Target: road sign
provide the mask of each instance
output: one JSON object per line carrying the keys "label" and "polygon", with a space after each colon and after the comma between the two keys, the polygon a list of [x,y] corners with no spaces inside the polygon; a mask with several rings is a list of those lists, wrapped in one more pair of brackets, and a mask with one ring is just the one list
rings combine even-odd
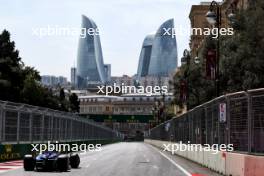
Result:
{"label": "road sign", "polygon": [[220,103],[219,106],[219,121],[222,123],[226,122],[226,103]]}

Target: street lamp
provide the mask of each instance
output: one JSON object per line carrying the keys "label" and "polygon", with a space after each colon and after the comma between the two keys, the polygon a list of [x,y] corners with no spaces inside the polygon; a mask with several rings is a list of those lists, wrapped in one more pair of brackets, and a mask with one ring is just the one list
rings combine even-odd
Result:
{"label": "street lamp", "polygon": [[220,52],[219,54],[220,49],[219,34],[221,23],[221,7],[216,1],[212,1],[210,5],[209,10],[205,15],[208,22],[210,24],[218,29],[217,42],[216,54],[215,65],[215,81],[216,95],[218,98],[219,94],[219,87],[220,89],[219,80],[219,64]]}
{"label": "street lamp", "polygon": [[153,121],[154,119],[153,124],[154,126],[158,125],[158,120],[159,116],[158,118],[159,114],[158,116],[158,110],[157,106],[158,102],[156,101],[155,102],[153,107],[152,107]]}
{"label": "street lamp", "polygon": [[200,59],[197,55],[194,59],[194,63],[197,64],[201,63],[200,62]]}
{"label": "street lamp", "polygon": [[160,109],[161,114],[162,116],[162,120],[163,122],[167,120],[166,118],[166,114],[165,110],[166,112],[165,101],[166,101],[165,98],[165,94],[166,93],[162,94],[160,106],[161,106]]}
{"label": "street lamp", "polygon": [[198,50],[196,53],[196,57],[194,58],[194,62],[195,64],[199,64],[200,63],[200,59],[198,55]]}
{"label": "street lamp", "polygon": [[[206,14],[206,18],[209,24],[213,25],[214,26],[216,24],[218,28],[221,23],[221,7],[216,1],[212,1],[210,5],[209,10]],[[216,13],[215,11],[216,9]]]}
{"label": "street lamp", "polygon": [[207,18],[208,23],[214,26],[217,20],[217,14],[214,12],[210,10],[209,10],[206,15],[206,20]]}
{"label": "street lamp", "polygon": [[182,56],[181,61],[182,65],[188,64],[187,65],[187,67],[190,63],[190,53],[186,48],[183,53],[183,58]]}
{"label": "street lamp", "polygon": [[[226,15],[231,25],[234,25],[236,22],[236,16],[235,12],[236,8],[235,4],[232,3],[228,9],[226,11]],[[230,13],[228,13],[229,10]]]}
{"label": "street lamp", "polygon": [[233,12],[233,11],[229,14],[228,13],[228,18],[232,23],[233,21],[234,20],[236,16]]}

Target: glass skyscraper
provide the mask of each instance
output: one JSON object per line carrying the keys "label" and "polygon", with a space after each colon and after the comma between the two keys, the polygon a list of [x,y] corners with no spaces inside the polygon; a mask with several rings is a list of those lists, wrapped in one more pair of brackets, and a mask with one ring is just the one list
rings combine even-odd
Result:
{"label": "glass skyscraper", "polygon": [[[100,39],[97,27],[97,26],[94,21],[87,17],[83,15],[82,18],[82,31],[85,31],[85,35],[81,35],[79,41],[78,51],[77,62],[77,84],[78,88],[85,88],[94,85],[104,84],[106,81],[106,76],[103,59],[101,46]],[[88,31],[97,31],[93,33]]]}
{"label": "glass skyscraper", "polygon": [[143,42],[143,43],[140,55],[138,67],[137,74],[138,78],[139,77],[147,76],[148,74],[149,65],[151,56],[152,48],[154,37],[155,36],[154,34],[150,34],[146,36]]}
{"label": "glass skyscraper", "polygon": [[[175,36],[173,32],[174,26],[174,20],[172,19],[168,19],[170,20],[165,21],[159,28],[155,35],[148,35],[144,40],[140,56],[137,75],[139,76],[137,77],[151,76],[166,77],[170,75],[170,73],[174,72],[177,66],[177,47],[176,40]],[[169,30],[169,33],[165,32]]]}

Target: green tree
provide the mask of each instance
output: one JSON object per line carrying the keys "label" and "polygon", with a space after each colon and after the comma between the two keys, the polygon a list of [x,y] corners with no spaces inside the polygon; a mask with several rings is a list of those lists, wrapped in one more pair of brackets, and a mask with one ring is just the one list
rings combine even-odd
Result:
{"label": "green tree", "polygon": [[251,3],[248,9],[242,11],[238,13],[236,19],[234,23],[235,33],[232,37],[222,37],[221,42],[221,56],[220,61],[221,81],[221,85],[226,85],[222,91],[225,92],[231,92],[244,90],[256,88],[264,87],[264,24],[264,2],[260,0],[256,0],[255,3]]}
{"label": "green tree", "polygon": [[22,86],[23,86],[22,71],[23,64],[20,57],[19,56],[19,52],[15,48],[15,43],[12,41],[10,41],[10,34],[8,31],[4,30],[0,36],[0,99],[4,100],[19,101],[20,97],[19,98],[19,93]]}
{"label": "green tree", "polygon": [[[70,102],[65,98],[64,90],[62,88],[60,91],[60,97],[53,94],[52,90],[44,87],[40,84],[41,78],[39,72],[33,67],[25,66],[20,57],[19,56],[19,52],[15,48],[15,42],[10,40],[10,33],[5,30],[0,34],[0,100],[11,101],[25,103],[59,110],[68,111],[71,106]],[[75,110],[77,109],[74,105]]]}
{"label": "green tree", "polygon": [[23,77],[26,78],[29,74],[34,80],[38,81],[41,81],[41,77],[39,73],[34,67],[26,66],[25,66],[22,73],[23,73]]}
{"label": "green tree", "polygon": [[69,98],[69,99],[71,106],[71,110],[74,112],[79,112],[79,107],[80,101],[79,103],[78,96],[74,93],[72,93]]}
{"label": "green tree", "polygon": [[[213,98],[214,94],[214,86],[212,81],[208,80],[205,79],[204,65],[205,65],[203,60],[201,60],[199,64],[195,64],[193,58],[190,61],[189,69],[187,64],[183,65],[182,65],[178,71],[174,76],[173,82],[175,101],[175,103],[181,106],[185,103],[188,103],[189,107],[188,106],[189,109],[194,107]],[[180,98],[180,93],[181,95],[180,89],[181,89],[180,85],[183,80],[187,83],[186,91],[189,94],[187,102],[182,102]],[[200,58],[203,56],[199,56]]]}
{"label": "green tree", "polygon": [[[235,31],[234,36],[220,36],[220,93],[224,94],[238,91],[264,87],[264,19],[263,21],[264,13],[264,1],[260,0],[257,0],[249,5],[248,9],[238,11],[236,14],[236,19],[231,23]],[[202,51],[199,56],[201,63],[197,66],[194,65],[192,60],[188,71],[186,65],[181,66],[179,70],[174,77],[174,92],[176,104],[181,104],[179,97],[180,89],[180,81],[184,79],[188,76],[189,94],[189,102],[190,108],[215,98],[215,92],[214,81],[208,80],[205,79],[205,68],[206,54],[209,49],[215,49],[217,40],[207,37],[202,47]]]}
{"label": "green tree", "polygon": [[29,74],[24,81],[24,86],[21,92],[22,102],[29,104],[36,105],[40,106],[43,105],[44,99],[44,92],[42,86],[35,80],[33,75]]}
{"label": "green tree", "polygon": [[65,100],[65,93],[63,88],[61,88],[60,91],[60,100],[63,101]]}

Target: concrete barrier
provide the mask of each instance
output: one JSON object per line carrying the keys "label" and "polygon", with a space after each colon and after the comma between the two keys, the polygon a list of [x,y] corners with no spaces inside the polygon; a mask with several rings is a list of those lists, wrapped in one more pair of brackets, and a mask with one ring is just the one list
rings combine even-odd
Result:
{"label": "concrete barrier", "polygon": [[193,151],[195,152],[195,156],[196,160],[194,160],[198,163],[203,165],[204,161],[204,153],[203,155],[204,151],[201,152],[197,151]]}
{"label": "concrete barrier", "polygon": [[203,158],[207,157],[206,161],[207,161],[208,168],[210,168],[210,169],[220,173],[223,174],[225,174],[226,164],[226,157],[225,159],[226,154],[224,152],[218,151],[216,154],[215,151],[205,151],[203,152],[207,154],[203,156],[205,157]]}
{"label": "concrete barrier", "polygon": [[223,152],[221,151],[217,153],[215,157],[216,157],[216,162],[217,160],[215,167],[216,165],[215,170],[224,175],[226,171],[226,158],[227,152]]}
{"label": "concrete barrier", "polygon": [[203,165],[204,161],[204,155],[203,157],[204,153],[204,150],[196,150],[198,151],[194,150],[192,151],[188,151],[189,155],[191,155],[191,157],[189,157],[189,159],[195,162]]}
{"label": "concrete barrier", "polygon": [[244,165],[245,169],[244,170],[245,176],[263,176],[264,174],[264,157],[262,156],[245,156],[245,167]]}
{"label": "concrete barrier", "polygon": [[242,176],[246,175],[244,173],[245,155],[246,156],[245,154],[231,153],[227,153],[226,158],[226,175],[238,176]]}
{"label": "concrete barrier", "polygon": [[[264,156],[255,156],[244,154],[225,152],[219,151],[216,155],[215,153],[214,155],[215,151],[208,151],[204,150],[200,151],[181,151],[177,150],[179,151],[175,151],[175,154],[183,157],[202,165],[224,175],[231,176],[264,176]],[[169,141],[150,140],[146,139],[145,142],[160,148],[163,149],[163,144],[167,144],[169,143],[177,145],[181,145],[180,144],[168,142]]]}

